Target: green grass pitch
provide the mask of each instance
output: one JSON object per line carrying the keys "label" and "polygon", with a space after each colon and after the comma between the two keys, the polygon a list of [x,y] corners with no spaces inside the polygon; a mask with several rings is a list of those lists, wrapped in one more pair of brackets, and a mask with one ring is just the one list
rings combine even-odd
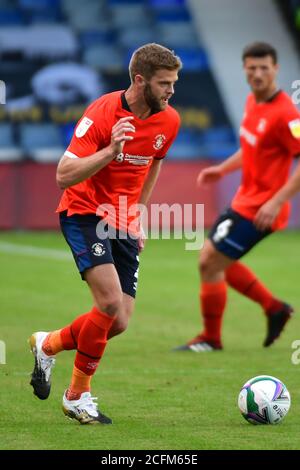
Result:
{"label": "green grass pitch", "polygon": [[[184,250],[184,241],[177,240],[149,241],[142,256],[136,309],[128,331],[110,342],[93,382],[93,394],[99,396],[100,408],[115,421],[112,426],[84,426],[66,419],[61,410],[61,397],[69,381],[74,353],[65,351],[58,356],[53,375],[53,386],[49,400],[42,402],[34,396],[28,382],[34,359],[28,350],[27,339],[33,331],[57,329],[67,324],[76,316],[89,310],[91,305],[88,289],[80,279],[72,260],[52,258],[50,252],[42,251],[23,253],[13,248],[8,252],[5,243],[55,250],[68,250],[61,235],[53,233],[1,233],[0,238],[0,256],[1,262],[0,339],[6,343],[7,365],[0,365],[0,399],[1,407],[0,430],[0,449],[135,449],[199,449],[300,449],[300,365],[293,365],[291,361],[293,340],[300,339],[300,298],[299,275],[300,232],[287,232],[276,234],[261,243],[245,260],[278,296],[294,305],[296,313],[280,340],[268,350],[261,345],[265,334],[265,319],[259,306],[231,291],[224,320],[224,351],[211,353],[171,352],[173,347],[184,342],[199,332],[197,252]],[[276,375],[287,385],[292,397],[291,411],[283,422],[275,426],[254,426],[247,423],[237,410],[237,398],[239,390],[246,380],[260,374]]]}

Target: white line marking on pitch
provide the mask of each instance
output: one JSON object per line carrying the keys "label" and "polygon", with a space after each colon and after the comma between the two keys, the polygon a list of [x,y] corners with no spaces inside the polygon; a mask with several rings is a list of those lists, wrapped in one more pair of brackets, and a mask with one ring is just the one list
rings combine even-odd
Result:
{"label": "white line marking on pitch", "polygon": [[39,248],[34,246],[26,245],[21,245],[10,243],[4,242],[0,242],[0,252],[5,253],[9,253],[13,255],[19,255],[17,254],[28,256],[39,258],[51,259],[56,260],[66,260],[68,261],[72,259],[71,254],[64,250],[60,250],[47,248]]}

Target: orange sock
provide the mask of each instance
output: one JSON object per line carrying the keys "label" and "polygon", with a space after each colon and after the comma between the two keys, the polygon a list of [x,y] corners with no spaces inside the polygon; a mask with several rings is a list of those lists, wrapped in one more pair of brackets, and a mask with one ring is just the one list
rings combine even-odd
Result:
{"label": "orange sock", "polygon": [[107,342],[107,334],[115,319],[115,316],[110,316],[94,307],[88,315],[80,330],[78,338],[77,351],[75,359],[75,366],[87,375],[93,375],[97,368],[100,360],[104,352]]}
{"label": "orange sock", "polygon": [[50,332],[43,342],[42,349],[46,355],[54,355],[64,350],[72,350],[77,348],[77,343],[80,330],[83,324],[87,318],[89,313],[86,313],[76,318],[70,325],[61,329]]}
{"label": "orange sock", "polygon": [[66,398],[69,400],[76,400],[80,398],[81,393],[90,391],[90,385],[92,376],[86,374],[80,370],[75,366],[74,365],[71,381],[69,388],[66,393]]}
{"label": "orange sock", "polygon": [[45,339],[42,345],[42,349],[45,354],[50,356],[56,354],[64,349],[62,342],[61,335],[61,330],[57,330],[50,332]]}
{"label": "orange sock", "polygon": [[275,298],[271,292],[270,292],[247,266],[238,261],[236,261],[226,269],[225,275],[226,277],[226,282],[233,288],[243,295],[260,304],[263,308],[266,314],[267,315],[271,315],[282,308],[282,302]]}
{"label": "orange sock", "polygon": [[88,317],[88,316],[90,312],[88,312],[77,317],[72,323],[61,330],[61,337],[64,350],[70,350],[77,349],[78,338],[81,328]]}
{"label": "orange sock", "polygon": [[217,346],[221,346],[221,331],[222,321],[226,303],[227,294],[226,281],[218,281],[220,282],[208,283],[202,283],[201,288],[200,300],[204,324],[204,331],[199,337],[199,339],[210,342]]}

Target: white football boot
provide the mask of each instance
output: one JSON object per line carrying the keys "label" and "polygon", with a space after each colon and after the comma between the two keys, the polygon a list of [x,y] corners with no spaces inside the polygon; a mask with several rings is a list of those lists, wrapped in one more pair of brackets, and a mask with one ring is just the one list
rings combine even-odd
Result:
{"label": "white football boot", "polygon": [[78,400],[68,400],[66,397],[66,392],[64,393],[62,406],[64,414],[69,418],[78,420],[82,424],[112,424],[112,420],[103,414],[99,411],[97,402],[97,397],[92,397],[90,392],[83,392]]}
{"label": "white football boot", "polygon": [[44,340],[49,333],[47,332],[34,332],[29,339],[30,347],[35,359],[35,363],[33,372],[32,372],[30,384],[34,388],[34,393],[39,399],[43,400],[47,399],[50,393],[51,387],[51,370],[55,363],[55,356],[49,356],[44,353],[42,349],[42,345]]}

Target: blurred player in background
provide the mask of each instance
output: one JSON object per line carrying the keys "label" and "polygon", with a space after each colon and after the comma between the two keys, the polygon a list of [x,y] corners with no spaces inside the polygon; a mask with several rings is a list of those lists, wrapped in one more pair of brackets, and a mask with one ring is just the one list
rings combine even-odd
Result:
{"label": "blurred player in background", "polygon": [[[180,125],[179,114],[167,103],[174,93],[174,87],[181,65],[180,59],[170,50],[157,44],[147,44],[135,51],[129,65],[131,84],[127,91],[117,91],[103,96],[90,105],[77,125],[71,142],[60,162],[57,171],[57,183],[64,191],[58,209],[62,231],[70,247],[82,279],[86,281],[92,294],[93,304],[91,311],[77,318],[65,328],[51,332],[36,332],[30,338],[31,348],[36,359],[31,381],[35,393],[41,400],[49,397],[51,383],[50,377],[55,355],[62,350],[77,350],[71,382],[63,397],[63,409],[65,414],[83,424],[92,423],[111,424],[111,419],[102,414],[90,392],[91,379],[97,368],[106,346],[107,340],[124,331],[134,308],[139,262],[138,254],[143,244],[139,231],[136,204],[147,204],[158,176],[162,161],[176,136]],[[104,218],[105,222],[99,232],[99,222]]]}
{"label": "blurred player in background", "polygon": [[243,54],[244,71],[252,92],[248,97],[240,130],[241,147],[235,154],[220,164],[202,170],[198,177],[198,185],[217,181],[225,175],[238,169],[242,169],[242,180],[229,208],[219,217],[212,228],[201,252],[199,267],[201,278],[200,302],[204,325],[204,330],[187,344],[175,349],[199,352],[222,349],[221,332],[223,316],[226,304],[227,284],[245,296],[261,305],[267,318],[267,333],[264,343],[265,348],[270,346],[279,336],[293,312],[293,308],[273,295],[247,266],[238,261],[259,242],[273,232],[286,226],[288,221],[289,209],[288,200],[300,190],[300,165],[289,179],[289,173],[294,157],[300,155],[300,115],[289,96],[277,87],[276,80],[278,69],[276,50],[270,45],[265,43],[254,43],[245,48]]}

